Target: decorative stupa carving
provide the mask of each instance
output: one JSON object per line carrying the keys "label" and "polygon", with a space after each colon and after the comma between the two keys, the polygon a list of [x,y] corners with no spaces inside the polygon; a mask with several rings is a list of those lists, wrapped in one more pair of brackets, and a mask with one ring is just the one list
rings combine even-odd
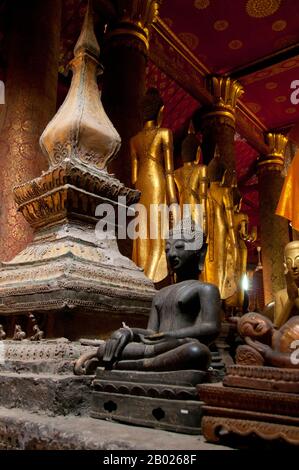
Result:
{"label": "decorative stupa carving", "polygon": [[[73,77],[69,92],[64,102],[41,136],[40,144],[49,161],[49,169],[38,178],[15,188],[14,193],[18,209],[34,230],[34,240],[10,262],[2,263],[0,271],[0,315],[13,315],[27,311],[50,312],[55,313],[55,320],[51,320],[51,328],[54,335],[60,320],[56,313],[60,311],[71,311],[72,315],[99,312],[109,315],[147,315],[154,292],[152,283],[132,261],[119,253],[116,239],[100,239],[96,237],[95,225],[99,220],[95,217],[97,205],[110,202],[117,211],[119,196],[125,197],[127,206],[139,201],[140,193],[124,186],[121,182],[108,173],[106,168],[109,161],[115,157],[120,146],[120,137],[103,109],[97,82],[97,75],[101,68],[99,62],[99,47],[93,29],[92,9],[89,3],[80,37],[74,49],[74,58],[71,62]],[[88,335],[89,331],[84,319],[80,334],[76,329],[76,322],[68,323],[73,339],[81,334]],[[101,331],[101,317],[96,314],[91,335]],[[67,336],[67,328],[61,330]]]}
{"label": "decorative stupa carving", "polygon": [[105,112],[102,105],[97,82],[97,77],[102,71],[99,61],[100,49],[94,33],[92,11],[89,3],[80,36],[74,49],[74,57],[70,64],[73,76],[70,88],[67,97],[57,113],[47,126],[40,139],[40,145],[51,166],[56,165],[64,161],[69,161],[97,169],[106,170],[108,162],[114,158],[121,145],[121,139]]}

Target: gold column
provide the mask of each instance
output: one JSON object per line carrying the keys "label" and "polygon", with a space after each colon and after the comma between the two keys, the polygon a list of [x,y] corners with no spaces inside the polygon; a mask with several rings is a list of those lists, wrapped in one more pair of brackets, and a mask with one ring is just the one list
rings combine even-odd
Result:
{"label": "gold column", "polygon": [[10,0],[7,21],[11,21],[8,33],[8,62],[5,81],[6,93],[5,115],[0,137],[0,169],[1,175],[0,210],[0,260],[8,260],[25,247],[32,236],[31,229],[22,216],[17,214],[13,194],[13,187],[40,174],[47,166],[46,159],[42,156],[39,146],[39,138],[44,128],[55,112],[56,104],[61,17],[61,0],[29,0],[25,2],[18,0]]}
{"label": "gold column", "polygon": [[228,168],[235,169],[234,135],[235,133],[235,110],[237,102],[244,90],[238,82],[227,77],[218,77],[214,76],[207,79],[207,87],[210,93],[213,97],[213,104],[203,109],[202,116],[202,128],[203,138],[202,149],[204,161],[206,164],[213,158],[216,145],[218,146],[222,160]]}
{"label": "gold column", "polygon": [[285,153],[287,142],[287,138],[281,134],[268,133],[267,140],[270,150],[268,155],[261,156],[258,160],[259,198],[262,255],[265,304],[269,303],[273,298],[273,294],[277,291],[285,287],[283,260],[284,247],[289,241],[288,221],[274,214],[277,206],[283,183],[283,177],[281,173],[283,168]]}
{"label": "gold column", "polygon": [[113,3],[115,7],[115,18],[109,23],[104,49],[104,73],[102,93],[102,99],[105,109],[122,138],[122,146],[118,159],[108,168],[127,185],[131,185],[131,164],[129,156],[129,140],[141,129],[143,124],[140,114],[140,100],[145,91],[145,75],[149,44],[149,36],[151,25],[157,17],[160,0],[115,0]]}

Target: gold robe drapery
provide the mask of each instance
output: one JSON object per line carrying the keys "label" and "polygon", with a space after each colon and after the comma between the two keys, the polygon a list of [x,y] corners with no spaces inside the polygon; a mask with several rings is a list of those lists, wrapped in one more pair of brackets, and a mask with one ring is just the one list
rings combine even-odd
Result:
{"label": "gold robe drapery", "polygon": [[298,151],[293,159],[284,182],[278,205],[276,210],[276,214],[280,216],[284,217],[291,221],[292,228],[299,231],[299,151]]}

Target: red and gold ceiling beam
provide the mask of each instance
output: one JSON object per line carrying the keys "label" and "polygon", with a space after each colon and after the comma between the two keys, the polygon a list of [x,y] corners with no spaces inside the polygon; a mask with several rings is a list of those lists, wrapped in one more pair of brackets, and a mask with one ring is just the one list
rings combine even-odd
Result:
{"label": "red and gold ceiling beam", "polygon": [[[205,106],[213,104],[214,98],[206,86],[206,81],[207,77],[212,75],[211,71],[207,68],[173,32],[160,17],[157,17],[152,26],[149,55],[152,61],[165,73],[181,86],[188,93]],[[248,142],[253,147],[261,154],[267,154],[269,150],[268,146],[265,141],[264,136],[267,129],[264,125],[255,115],[243,102],[239,100],[236,106],[235,114],[236,122],[236,129]]]}

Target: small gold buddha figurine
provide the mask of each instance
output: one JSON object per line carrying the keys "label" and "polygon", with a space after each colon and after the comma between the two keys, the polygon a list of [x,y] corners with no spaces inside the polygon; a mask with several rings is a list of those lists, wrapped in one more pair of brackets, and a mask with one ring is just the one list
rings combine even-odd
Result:
{"label": "small gold buddha figurine", "polygon": [[[163,229],[169,230],[164,225],[163,214],[158,209],[159,205],[169,205],[177,203],[174,178],[173,155],[173,142],[171,130],[161,127],[164,105],[157,89],[151,87],[146,93],[142,103],[144,126],[142,130],[132,138],[130,144],[132,164],[132,183],[141,193],[140,203],[147,210],[139,213],[139,224],[145,232],[133,242],[133,260],[138,266],[143,268],[146,275],[155,282],[162,281],[167,275],[167,266],[164,248],[165,243]],[[155,226],[155,235],[151,234],[151,221]],[[155,213],[151,220],[151,211]]]}
{"label": "small gold buddha figurine", "polygon": [[233,199],[234,207],[233,222],[238,252],[237,264],[232,268],[234,269],[237,281],[237,290],[234,295],[226,300],[226,305],[235,307],[242,309],[244,301],[244,290],[242,286],[242,282],[247,270],[247,256],[248,252],[246,242],[253,242],[257,239],[256,227],[253,227],[250,233],[248,231],[249,219],[247,213],[241,212],[242,200],[242,196],[236,185],[236,182],[233,182]]}
{"label": "small gold buddha figurine", "polygon": [[232,185],[233,178],[233,174],[227,170],[220,160],[218,147],[216,146],[214,157],[208,165],[208,178],[210,185],[207,194],[208,249],[205,263],[203,279],[207,282],[215,285],[219,288],[221,299],[226,299],[232,296],[237,290],[236,274],[233,267],[238,263],[238,247],[234,225],[234,211]]}
{"label": "small gold buddha figurine", "polygon": [[182,144],[182,150],[181,154],[183,162],[183,166],[174,171],[174,176],[176,184],[182,219],[190,214],[183,214],[184,206],[188,205],[190,209],[190,213],[192,220],[203,228],[205,234],[207,230],[206,215],[206,209],[207,187],[208,182],[207,177],[207,167],[199,163],[201,149],[198,141],[196,137],[193,125],[191,120],[188,133]]}
{"label": "small gold buddha figurine", "polygon": [[287,287],[277,292],[274,297],[274,324],[276,328],[279,328],[285,324],[293,315],[298,315],[299,303],[299,241],[297,240],[289,243],[285,246],[284,255],[284,262],[286,270],[286,283]]}

